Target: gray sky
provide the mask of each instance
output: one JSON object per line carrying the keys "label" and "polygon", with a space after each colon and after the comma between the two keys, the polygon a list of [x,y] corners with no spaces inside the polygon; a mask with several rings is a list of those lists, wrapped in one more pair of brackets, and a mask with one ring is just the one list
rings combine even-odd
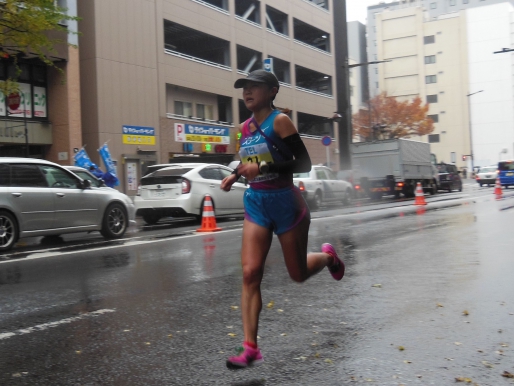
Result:
{"label": "gray sky", "polygon": [[364,24],[366,24],[366,18],[367,8],[369,5],[373,5],[378,4],[379,0],[346,0],[347,14],[347,21],[359,21]]}

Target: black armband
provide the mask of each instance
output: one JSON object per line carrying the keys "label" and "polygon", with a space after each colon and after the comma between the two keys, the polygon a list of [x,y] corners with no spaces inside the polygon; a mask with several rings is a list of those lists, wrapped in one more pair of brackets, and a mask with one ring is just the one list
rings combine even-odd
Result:
{"label": "black armband", "polygon": [[284,138],[282,140],[289,149],[293,155],[295,159],[286,161],[269,163],[269,173],[301,173],[310,171],[312,166],[311,160],[307,150],[299,134],[297,133]]}
{"label": "black armband", "polygon": [[236,180],[237,180],[242,176],[238,173],[237,169],[239,168],[237,167],[232,171],[231,175],[232,174],[236,176]]}

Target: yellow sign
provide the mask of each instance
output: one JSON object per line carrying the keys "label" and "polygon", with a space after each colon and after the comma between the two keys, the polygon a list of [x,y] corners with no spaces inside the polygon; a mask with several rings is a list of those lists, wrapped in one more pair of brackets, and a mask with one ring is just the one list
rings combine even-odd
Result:
{"label": "yellow sign", "polygon": [[123,144],[136,145],[155,145],[155,136],[148,136],[134,135],[130,135],[124,134],[123,137]]}
{"label": "yellow sign", "polygon": [[190,134],[185,134],[186,142],[215,143],[222,143],[223,137],[219,136],[200,135]]}

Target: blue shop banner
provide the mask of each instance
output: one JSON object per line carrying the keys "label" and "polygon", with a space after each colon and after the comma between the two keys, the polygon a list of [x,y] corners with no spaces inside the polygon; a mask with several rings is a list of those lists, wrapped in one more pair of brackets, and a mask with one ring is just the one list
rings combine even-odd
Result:
{"label": "blue shop banner", "polygon": [[89,170],[90,166],[93,164],[84,148],[81,148],[74,156],[75,166],[83,167],[84,168]]}
{"label": "blue shop banner", "polygon": [[220,127],[204,125],[186,124],[186,129],[185,127],[186,134],[206,135],[213,136],[230,136],[230,132],[228,127]]}
{"label": "blue shop banner", "polygon": [[98,151],[103,161],[107,171],[109,173],[115,178],[116,178],[115,186],[119,185],[119,181],[116,174],[116,168],[111,158],[111,156],[106,142]]}

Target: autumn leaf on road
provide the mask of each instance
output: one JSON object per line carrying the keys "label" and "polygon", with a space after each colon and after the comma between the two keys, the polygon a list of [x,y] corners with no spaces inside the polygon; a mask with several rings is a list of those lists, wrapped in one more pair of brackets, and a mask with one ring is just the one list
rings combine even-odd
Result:
{"label": "autumn leaf on road", "polygon": [[383,286],[380,284],[373,284],[372,287],[376,288],[380,288]]}
{"label": "autumn leaf on road", "polygon": [[404,346],[398,346],[398,350],[403,351],[405,350]]}
{"label": "autumn leaf on road", "polygon": [[437,303],[436,306],[440,308],[444,307],[441,303]]}
{"label": "autumn leaf on road", "polygon": [[238,335],[234,333],[233,333],[228,333],[227,335],[231,337],[234,337]]}
{"label": "autumn leaf on road", "polygon": [[485,367],[489,368],[493,368],[494,366],[490,363],[487,361],[482,361],[482,363]]}
{"label": "autumn leaf on road", "polygon": [[274,304],[274,301],[270,301],[267,305],[267,308],[273,308]]}
{"label": "autumn leaf on road", "polygon": [[471,383],[473,382],[471,378],[463,377],[457,377],[459,378],[455,378],[456,382],[462,382]]}
{"label": "autumn leaf on road", "polygon": [[465,310],[461,313],[465,316],[468,316],[469,314],[470,313],[466,310]]}
{"label": "autumn leaf on road", "polygon": [[504,371],[502,374],[503,377],[510,378],[514,378],[514,374],[511,373],[507,371]]}

